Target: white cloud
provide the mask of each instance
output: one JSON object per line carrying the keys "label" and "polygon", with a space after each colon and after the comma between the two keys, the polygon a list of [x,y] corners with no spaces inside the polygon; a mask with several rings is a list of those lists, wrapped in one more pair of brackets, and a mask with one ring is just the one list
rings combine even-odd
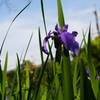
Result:
{"label": "white cloud", "polygon": [[77,37],[77,38],[79,42],[82,38],[82,30],[83,28],[84,32],[89,28],[90,22],[92,26],[92,35],[94,36],[98,35],[93,33],[97,33],[95,22],[95,17],[93,13],[94,9],[95,8],[87,8],[89,9],[79,10],[75,11],[70,9],[71,10],[65,10],[63,11],[67,13],[65,13],[66,23],[69,24],[69,31],[73,31],[74,30],[78,31],[78,33],[79,33]]}

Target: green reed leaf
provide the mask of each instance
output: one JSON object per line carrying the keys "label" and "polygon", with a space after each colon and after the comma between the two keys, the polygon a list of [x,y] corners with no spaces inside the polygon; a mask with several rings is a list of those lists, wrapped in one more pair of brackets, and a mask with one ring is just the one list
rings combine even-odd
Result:
{"label": "green reed leaf", "polygon": [[41,7],[42,15],[44,26],[45,32],[47,36],[47,30],[46,25],[45,16],[44,9],[43,0],[41,0]]}
{"label": "green reed leaf", "polygon": [[50,55],[48,55],[44,64],[41,69],[39,79],[36,90],[35,95],[35,97],[34,95],[32,96],[31,100],[33,99],[33,96],[34,96],[34,100],[37,100],[38,95],[41,83],[44,72],[46,67],[49,56]]}
{"label": "green reed leaf", "polygon": [[[45,16],[44,9],[43,0],[41,0],[41,8],[43,21],[45,32],[47,37],[47,34],[48,36],[47,31],[46,25]],[[50,45],[49,41],[48,40],[48,45],[50,54],[51,60],[53,60],[53,56]]]}
{"label": "green reed leaf", "polygon": [[18,67],[17,65],[18,70],[17,77],[18,81],[17,79],[18,85],[18,90],[19,94],[18,92],[19,97],[18,95],[19,100],[22,100],[22,92],[21,79],[21,73],[20,66],[20,62],[18,54],[17,55],[17,61]]}
{"label": "green reed leaf", "polygon": [[77,57],[76,60],[74,69],[73,76],[73,86],[74,94],[74,98],[77,94],[76,92],[77,90],[77,85],[79,74],[80,70],[79,65],[79,59],[81,58]]}
{"label": "green reed leaf", "polygon": [[[26,84],[25,88],[29,89],[30,83],[29,75],[29,71],[28,67],[29,65],[27,60],[26,62]],[[25,95],[26,99],[27,100],[28,98],[28,92],[30,91],[27,90]]]}
{"label": "green reed leaf", "polygon": [[[63,62],[62,67],[62,82],[63,96],[64,100],[74,100],[73,88],[72,81],[72,75],[70,61],[69,56],[63,55],[63,59],[62,64]],[[67,50],[66,53],[68,54]]]}
{"label": "green reed leaf", "polygon": [[87,52],[88,65],[89,69],[90,76],[92,87],[96,98],[97,100],[97,96],[99,89],[99,84],[96,74],[95,68],[92,60],[91,49],[91,42],[90,38],[91,30],[91,26],[90,24],[89,30],[88,39]]}
{"label": "green reed leaf", "polygon": [[4,67],[3,75],[3,79],[1,80],[3,80],[2,85],[2,100],[5,100],[6,94],[6,86],[7,82],[6,84],[7,80],[6,82],[7,78],[7,75],[6,77],[7,70],[8,58],[8,51],[6,54]]}
{"label": "green reed leaf", "polygon": [[87,47],[85,35],[83,30],[82,32],[83,34],[83,39],[86,52],[87,55]]}
{"label": "green reed leaf", "polygon": [[58,14],[58,20],[60,27],[63,27],[65,24],[63,11],[62,7],[61,0],[57,0],[57,4]]}
{"label": "green reed leaf", "polygon": [[41,57],[40,55],[41,58],[42,66],[44,65],[44,61],[42,48],[41,38],[40,27],[38,29],[39,38],[39,42],[40,52]]}
{"label": "green reed leaf", "polygon": [[81,69],[81,73],[79,74],[81,74],[80,83],[80,100],[96,100],[95,95],[94,95],[92,87],[89,79],[88,78],[87,74],[86,73],[85,66],[84,68],[85,65],[82,59],[81,60],[81,67],[80,65]]}
{"label": "green reed leaf", "polygon": [[26,49],[23,59],[23,61],[24,61],[29,48],[33,35],[33,33],[32,33],[27,46]]}

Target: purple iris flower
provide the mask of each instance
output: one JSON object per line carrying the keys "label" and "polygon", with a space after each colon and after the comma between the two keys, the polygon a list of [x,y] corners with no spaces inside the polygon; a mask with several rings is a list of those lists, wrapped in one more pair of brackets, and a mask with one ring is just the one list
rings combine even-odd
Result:
{"label": "purple iris flower", "polygon": [[72,51],[77,57],[78,54],[79,44],[76,40],[75,42],[75,37],[76,37],[78,33],[75,31],[74,31],[71,33],[67,31],[68,29],[68,25],[66,25],[61,28],[58,27],[58,24],[56,24],[55,29],[55,31],[51,32],[51,30],[45,38],[44,37],[42,49],[44,53],[48,54],[48,51],[46,46],[46,42],[47,42],[49,38],[55,39],[55,37],[58,42],[58,46],[59,44],[61,47],[62,43],[64,45],[66,49]]}

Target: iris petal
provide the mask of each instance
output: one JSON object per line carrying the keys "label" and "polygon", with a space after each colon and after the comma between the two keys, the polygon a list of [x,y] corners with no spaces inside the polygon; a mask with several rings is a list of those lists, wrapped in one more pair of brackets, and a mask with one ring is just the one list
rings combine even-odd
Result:
{"label": "iris petal", "polygon": [[76,37],[78,33],[75,31],[73,31],[72,34]]}
{"label": "iris petal", "polygon": [[63,26],[62,31],[66,31],[66,33],[68,29],[68,25],[64,25],[66,26]]}
{"label": "iris petal", "polygon": [[55,29],[59,34],[60,32],[61,29],[58,27],[58,24],[56,24]]}
{"label": "iris petal", "polygon": [[73,44],[71,48],[70,47],[70,51],[74,52],[74,53],[77,57],[78,55],[79,43],[75,41],[73,41]]}
{"label": "iris petal", "polygon": [[42,51],[47,54],[48,54],[48,50],[47,49],[46,44],[49,38],[53,38],[53,36],[51,36],[52,32],[50,31],[49,31],[48,36],[45,37],[43,41]]}
{"label": "iris petal", "polygon": [[75,41],[75,36],[72,34],[68,32],[63,32],[58,36],[60,37],[62,41],[65,46],[66,49],[71,51],[74,52],[75,55],[79,55],[78,54],[79,45],[77,41]]}

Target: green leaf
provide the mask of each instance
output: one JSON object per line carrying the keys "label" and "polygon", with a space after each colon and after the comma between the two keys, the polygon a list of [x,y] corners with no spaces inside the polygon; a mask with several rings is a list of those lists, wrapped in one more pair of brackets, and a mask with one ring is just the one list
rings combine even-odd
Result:
{"label": "green leaf", "polygon": [[[48,35],[47,32],[46,24],[45,17],[44,9],[43,0],[41,0],[41,8],[43,21],[44,26],[45,30],[46,36]],[[48,40],[48,45],[50,54],[51,60],[53,60],[53,56],[50,45],[49,41]]]}
{"label": "green leaf", "polygon": [[19,95],[19,99],[22,100],[22,92],[21,79],[21,72],[20,67],[20,63],[19,58],[17,53],[17,58],[18,68],[17,66],[18,70],[17,77],[18,81],[17,79],[18,85],[18,89]]}
{"label": "green leaf", "polygon": [[59,86],[56,96],[55,100],[64,100],[63,97],[61,87]]}
{"label": "green leaf", "polygon": [[75,66],[73,74],[73,84],[74,94],[74,98],[77,94],[76,95],[77,88],[77,82],[78,78],[77,80],[79,73],[79,64],[78,63],[80,58],[78,56],[76,59]]}
{"label": "green leaf", "polygon": [[23,61],[24,61],[28,50],[33,36],[33,33],[32,33],[27,46],[23,59]]}
{"label": "green leaf", "polygon": [[100,100],[100,89],[97,96],[97,100]]}
{"label": "green leaf", "polygon": [[6,93],[5,95],[6,91],[6,85],[7,75],[6,77],[7,70],[8,58],[8,53],[7,51],[6,55],[4,67],[3,76],[2,89],[2,100],[4,100],[6,96]]}
{"label": "green leaf", "polygon": [[37,100],[38,95],[41,83],[42,79],[45,69],[45,67],[46,67],[49,56],[50,55],[48,55],[44,64],[44,66],[42,66],[40,73],[39,79],[35,93],[35,97],[34,94],[31,99],[32,100],[33,98],[34,95],[34,100]]}
{"label": "green leaf", "polygon": [[[14,80],[13,78],[11,89],[9,95],[9,100],[14,100],[12,98],[14,97],[11,95],[15,94],[13,93],[14,83],[16,81],[17,69],[14,75]],[[17,89],[16,92],[17,94]]]}
{"label": "green leaf", "polygon": [[[60,85],[61,84],[59,80],[57,73],[55,76],[55,83],[54,81],[56,89],[57,93],[56,92],[55,100],[63,100],[63,96],[62,89]],[[52,89],[52,91],[53,91],[53,90]],[[54,94],[55,94],[55,93],[54,92]]]}
{"label": "green leaf", "polygon": [[63,27],[65,24],[63,11],[61,1],[59,0],[57,0],[57,4],[58,14],[58,20],[60,27]]}
{"label": "green leaf", "polygon": [[[58,97],[58,93],[61,92],[62,91],[58,90],[60,86],[60,82],[59,81],[57,73],[53,78],[51,82],[48,83],[50,87],[48,89],[47,100],[51,100],[51,96],[54,94],[55,95],[56,93],[56,95],[55,99],[59,98]],[[55,91],[57,91],[57,95],[56,92],[52,92]],[[52,98],[54,98],[53,96]],[[55,66],[54,65],[54,67],[55,67]],[[56,90],[54,90],[54,89],[55,89]],[[58,91],[59,91],[59,92],[58,92]]]}
{"label": "green leaf", "polygon": [[81,58],[81,64],[80,68],[81,66],[81,71],[80,76],[81,74],[80,83],[80,100],[96,100],[95,95],[94,95],[92,87],[90,81],[87,76],[85,69],[85,67],[83,66],[85,66],[83,61]]}
{"label": "green leaf", "polygon": [[64,50],[63,58],[62,65],[62,84],[63,94],[64,100],[74,100],[73,86],[72,83],[72,75],[70,62],[69,53],[68,51]]}
{"label": "green leaf", "polygon": [[89,30],[88,39],[87,52],[88,65],[89,69],[90,76],[92,87],[96,98],[97,100],[97,96],[99,89],[99,84],[98,80],[95,69],[92,59],[91,50],[91,42],[90,38],[91,30],[91,26],[90,24]]}
{"label": "green leaf", "polygon": [[38,28],[39,40],[39,44],[41,57],[42,67],[44,65],[44,61],[42,49],[41,37],[40,28]]}
{"label": "green leaf", "polygon": [[[26,63],[26,88],[29,89],[30,84],[29,75],[28,62],[27,60]],[[26,96],[26,100],[28,99],[28,92],[30,91],[26,91],[26,95],[24,96]]]}
{"label": "green leaf", "polygon": [[87,47],[85,35],[83,30],[83,39],[86,52],[87,54]]}
{"label": "green leaf", "polygon": [[47,31],[45,18],[44,9],[43,0],[41,0],[41,7],[42,15],[44,26],[45,32],[47,36]]}

